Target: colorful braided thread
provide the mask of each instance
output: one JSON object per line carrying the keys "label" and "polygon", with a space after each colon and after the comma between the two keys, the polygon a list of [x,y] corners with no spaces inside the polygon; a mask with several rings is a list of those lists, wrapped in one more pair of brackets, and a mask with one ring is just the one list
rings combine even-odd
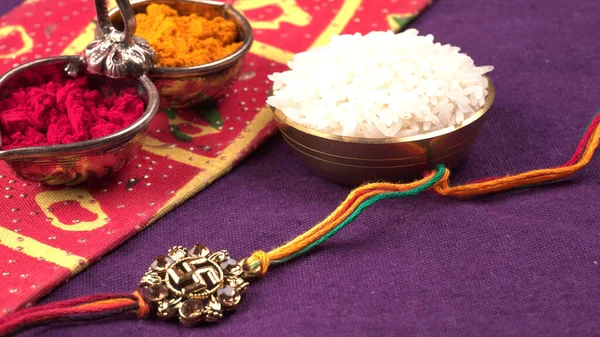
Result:
{"label": "colorful braided thread", "polygon": [[148,303],[138,291],[131,294],[107,294],[87,296],[30,308],[21,310],[12,315],[0,320],[0,336],[6,336],[30,328],[61,322],[78,322],[120,316],[126,314],[133,313],[140,319],[146,318],[150,314],[150,309]]}
{"label": "colorful braided thread", "polygon": [[[343,202],[324,220],[306,232],[287,243],[268,252],[256,251],[246,260],[251,268],[257,267],[256,276],[265,274],[271,264],[283,263],[307,252],[329,239],[354,220],[368,207],[380,200],[413,196],[430,189],[442,196],[469,197],[536,185],[564,178],[573,174],[589,163],[600,142],[600,109],[589,124],[572,157],[564,164],[555,168],[540,169],[518,174],[484,179],[453,187],[449,183],[450,170],[441,165],[421,179],[410,183],[399,184],[389,183],[374,183],[364,185],[353,190]],[[68,322],[83,321],[129,314],[141,319],[147,317],[150,311],[148,301],[137,291],[131,294],[109,294],[84,297],[22,310],[0,321],[0,335],[4,336],[29,328],[57,322]]]}
{"label": "colorful braided thread", "polygon": [[588,125],[572,157],[564,164],[555,168],[540,169],[518,174],[484,179],[458,186],[451,187],[449,181],[450,171],[441,165],[437,167],[435,172],[420,180],[406,184],[373,183],[362,186],[352,191],[346,199],[331,215],[308,231],[289,242],[268,252],[258,251],[254,252],[248,260],[250,265],[260,265],[259,275],[266,273],[270,264],[276,264],[285,262],[307,252],[328,239],[352,221],[367,207],[379,200],[391,198],[397,198],[415,195],[431,187],[435,193],[444,196],[469,197],[536,185],[564,178],[573,174],[589,163],[600,142],[600,109]]}

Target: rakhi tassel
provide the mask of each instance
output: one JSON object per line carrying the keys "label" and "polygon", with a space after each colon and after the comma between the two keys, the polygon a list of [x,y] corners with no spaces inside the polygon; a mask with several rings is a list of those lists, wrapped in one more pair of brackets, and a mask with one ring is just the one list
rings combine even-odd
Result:
{"label": "rakhi tassel", "polygon": [[[244,262],[244,274],[251,277],[264,275],[271,264],[283,263],[309,251],[330,238],[350,223],[366,208],[380,200],[413,196],[430,189],[443,196],[467,197],[514,189],[557,180],[573,174],[589,163],[600,142],[600,110],[588,126],[572,157],[563,165],[552,168],[535,170],[519,174],[485,179],[463,185],[451,187],[449,183],[450,170],[441,165],[421,179],[414,182],[401,184],[389,183],[375,183],[363,185],[352,191],[336,210],[320,223],[291,241],[268,252],[256,251]],[[127,315],[136,315],[140,320],[149,316],[151,303],[158,300],[145,297],[141,291],[130,294],[112,294],[89,296],[22,310],[15,313],[0,321],[0,337],[26,329],[56,322],[78,322]],[[235,282],[223,287],[217,304],[215,297],[204,310],[208,310],[211,321],[220,317],[216,311],[222,305],[239,301],[239,298],[230,296],[231,286],[237,286],[236,291],[244,290],[247,284]],[[221,251],[215,253],[207,258],[220,260],[230,277],[243,274],[230,260],[224,261],[230,257]],[[175,258],[181,258],[180,254],[190,254],[203,257],[210,252],[205,247],[196,245],[193,250],[187,251],[180,247],[174,247],[170,253]],[[200,302],[188,299],[179,310],[180,315],[187,310],[195,308]],[[203,318],[192,313],[192,317],[179,317],[185,322],[194,324]],[[160,279],[160,275],[150,271],[145,282],[151,282]],[[158,267],[159,271],[167,267]],[[164,289],[159,287],[157,293]],[[189,307],[183,307],[189,302]]]}
{"label": "rakhi tassel", "polygon": [[258,275],[263,275],[268,269],[269,265],[284,262],[305,253],[335,234],[349,222],[365,208],[378,200],[389,198],[395,198],[416,194],[429,188],[441,196],[469,197],[505,191],[516,188],[527,187],[564,178],[575,173],[589,163],[600,142],[600,108],[588,125],[571,158],[564,164],[554,168],[540,169],[514,175],[486,178],[462,185],[451,187],[449,183],[450,171],[442,166],[438,166],[437,171],[422,179],[408,184],[375,183],[364,185],[352,191],[344,202],[327,218],[305,233],[284,245],[267,252],[261,251],[254,252],[248,261]]}
{"label": "rakhi tassel", "polygon": [[447,176],[442,179],[441,183],[434,188],[435,192],[444,196],[469,197],[505,191],[512,189],[532,186],[562,179],[575,173],[588,164],[592,158],[596,149],[600,142],[600,109],[589,124],[572,157],[564,164],[558,167],[534,170],[514,175],[484,179],[458,186],[451,187],[449,184],[449,171]]}
{"label": "rakhi tassel", "polygon": [[131,294],[107,294],[87,296],[63,301],[21,310],[12,315],[0,320],[0,336],[9,336],[23,330],[50,324],[64,322],[80,322],[129,315],[134,315],[140,319],[148,317],[150,313],[150,308],[149,303],[140,292],[135,291]]}

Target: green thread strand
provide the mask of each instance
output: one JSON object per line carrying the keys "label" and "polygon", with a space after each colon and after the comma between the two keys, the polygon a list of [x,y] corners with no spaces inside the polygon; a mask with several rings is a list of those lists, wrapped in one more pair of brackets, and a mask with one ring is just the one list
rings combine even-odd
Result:
{"label": "green thread strand", "polygon": [[414,196],[434,186],[442,177],[446,168],[442,165],[438,165],[436,169],[437,173],[429,180],[421,185],[409,190],[400,192],[388,192],[376,195],[368,199],[358,206],[356,210],[352,213],[341,223],[335,227],[326,234],[301,250],[287,257],[280,259],[271,261],[271,264],[280,264],[306,253],[327,240],[336,234],[346,226],[357,218],[364,210],[378,201],[387,199],[400,198]]}

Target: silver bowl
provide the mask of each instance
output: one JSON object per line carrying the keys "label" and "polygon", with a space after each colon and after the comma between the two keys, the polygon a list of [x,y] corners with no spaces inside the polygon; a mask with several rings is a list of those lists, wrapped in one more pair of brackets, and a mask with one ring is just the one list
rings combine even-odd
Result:
{"label": "silver bowl", "polygon": [[[157,90],[148,77],[144,75],[138,78],[118,79],[112,79],[98,75],[92,75],[86,72],[85,67],[81,67],[78,76],[87,76],[90,87],[108,94],[116,93],[125,88],[135,88],[139,96],[145,103],[145,112],[137,121],[128,127],[118,132],[105,137],[70,144],[30,147],[2,150],[0,137],[0,159],[5,161],[17,175],[24,179],[40,182],[50,185],[57,185],[61,184],[74,185],[87,181],[101,178],[122,168],[127,161],[131,159],[142,146],[148,126],[158,110],[159,100]],[[68,76],[64,70],[70,62],[79,62],[79,56],[62,56],[42,59],[25,64],[13,69],[0,78],[0,99],[10,94],[12,90],[20,87],[24,78],[34,72],[38,74],[54,72]]]}
{"label": "silver bowl", "polygon": [[[253,41],[253,35],[251,27],[247,19],[240,13],[228,4],[215,1],[189,0],[132,0],[131,4],[135,13],[145,13],[147,6],[152,3],[166,4],[178,11],[180,15],[188,15],[194,13],[200,16],[209,17],[222,16],[236,23],[238,29],[238,33],[243,44],[236,52],[220,60],[206,64],[190,67],[160,67],[156,66],[150,69],[148,75],[157,87],[160,97],[161,106],[177,108],[194,105],[212,98],[216,98],[224,94],[230,85],[234,83],[240,73],[244,57],[250,49]],[[110,20],[117,29],[122,30],[124,25],[119,8],[114,8],[108,12]]]}

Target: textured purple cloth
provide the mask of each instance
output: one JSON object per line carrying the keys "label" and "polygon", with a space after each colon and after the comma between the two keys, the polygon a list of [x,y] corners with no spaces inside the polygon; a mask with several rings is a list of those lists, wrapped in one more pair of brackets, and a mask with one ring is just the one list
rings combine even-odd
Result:
{"label": "textured purple cloth", "polygon": [[11,10],[11,9],[24,1],[25,0],[1,0],[0,3],[0,16],[4,15],[5,14]]}
{"label": "textured purple cloth", "polygon": [[[370,208],[358,220],[315,251],[286,265],[272,268],[264,279],[253,282],[238,311],[217,325],[188,329],[160,321],[124,320],[65,327],[46,327],[27,332],[25,336],[220,336],[598,336],[600,332],[600,160],[596,158],[581,172],[564,182],[469,200],[454,200],[427,193],[411,199],[384,201]],[[460,46],[479,63],[497,66],[492,75],[498,93],[486,126],[470,157],[454,171],[452,183],[561,164],[570,156],[589,119],[600,106],[600,29],[599,20],[600,4],[597,0],[565,1],[446,0],[437,2],[412,25],[424,33],[433,33],[439,41]],[[228,248],[234,256],[242,258],[256,249],[268,249],[287,241],[328,215],[349,191],[320,179],[307,169],[278,136],[229,174],[51,294],[44,302],[103,292],[131,292],[155,255],[163,254],[171,245],[204,243],[215,249]]]}

